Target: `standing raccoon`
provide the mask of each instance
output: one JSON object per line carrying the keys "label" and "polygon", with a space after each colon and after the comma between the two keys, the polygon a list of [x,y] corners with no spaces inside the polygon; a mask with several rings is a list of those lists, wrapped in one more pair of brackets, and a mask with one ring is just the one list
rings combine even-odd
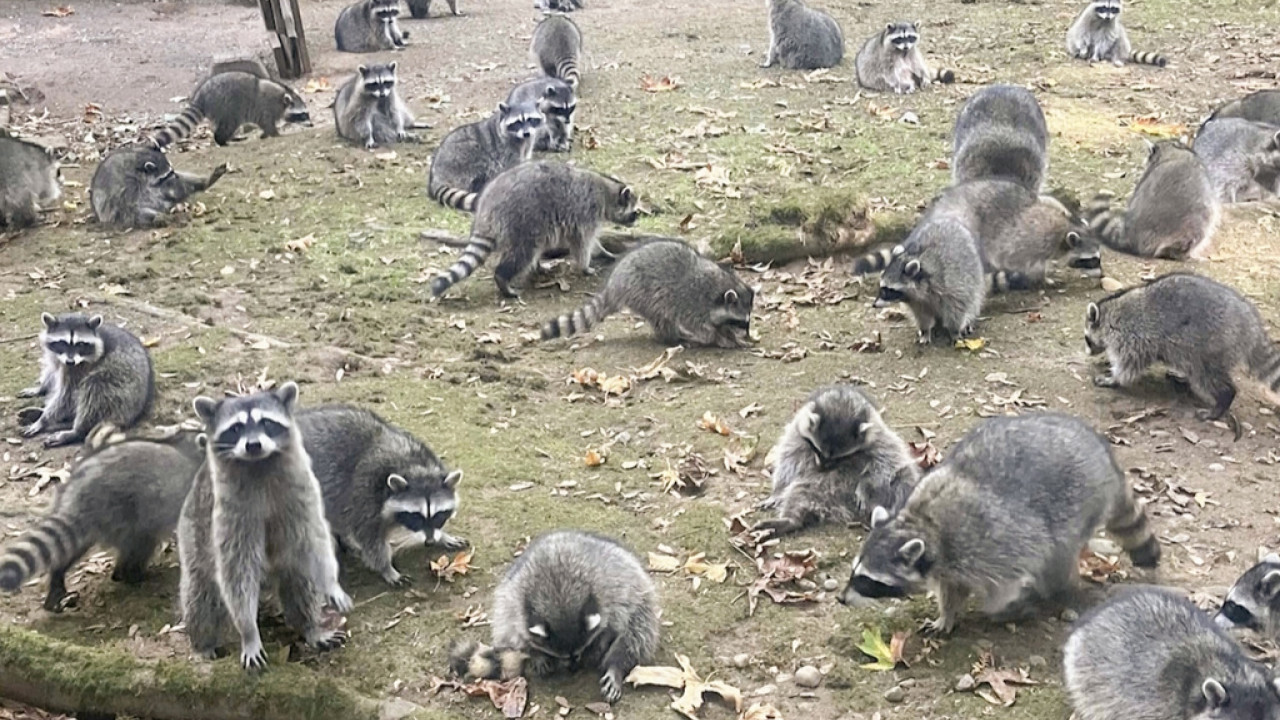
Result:
{"label": "standing raccoon", "polygon": [[1163,55],[1153,52],[1132,51],[1128,36],[1119,19],[1121,11],[1121,0],[1093,0],[1081,13],[1069,29],[1067,35],[1067,51],[1071,57],[1096,62],[1111,62],[1117,66],[1122,66],[1127,62],[1165,67],[1168,61]]}
{"label": "standing raccoon", "polygon": [[397,91],[397,62],[359,67],[357,74],[349,79],[339,90],[334,103],[335,124],[339,136],[370,149],[418,139],[408,130],[426,126],[418,125]]}
{"label": "standing raccoon", "polygon": [[499,103],[497,111],[484,120],[458,127],[445,136],[433,155],[428,177],[428,195],[446,207],[472,212],[481,190],[498,175],[520,163],[530,159],[544,126],[544,116],[533,100],[513,105]]}
{"label": "standing raccoon", "polygon": [[476,203],[469,243],[456,263],[432,282],[432,296],[439,297],[450,287],[470,276],[495,250],[503,255],[493,275],[499,291],[506,298],[518,297],[512,286],[520,283],[545,250],[567,246],[571,257],[583,274],[595,274],[590,262],[597,253],[612,256],[599,245],[598,238],[601,223],[607,221],[625,225],[633,225],[637,218],[637,199],[631,187],[613,177],[555,162],[535,161],[520,164],[502,173],[484,188]]}
{"label": "standing raccoon", "polygon": [[508,107],[518,107],[531,103],[542,113],[544,120],[538,132],[534,151],[567,152],[571,151],[576,98],[575,91],[569,84],[556,78],[542,77],[524,82],[514,88],[505,100]]}
{"label": "standing raccoon", "polygon": [[1053,602],[1077,586],[1079,553],[1101,525],[1116,538],[1138,567],[1155,567],[1162,550],[1148,527],[1146,515],[1112,455],[1109,442],[1078,418],[1052,413],[988,419],[980,423],[949,451],[944,462],[926,473],[896,516],[879,507],[872,514],[872,529],[861,549],[841,602],[852,603],[859,597],[906,597],[927,589],[937,597],[939,617],[927,625],[934,632],[950,633],[970,594],[981,597],[983,614],[997,619],[1019,617],[1038,603]]}
{"label": "standing raccoon", "polygon": [[934,82],[949,84],[955,81],[954,71],[945,69],[934,71],[929,68],[918,45],[919,37],[915,24],[907,22],[888,23],[885,29],[867,39],[855,58],[857,82],[864,88],[878,92],[911,93]]}
{"label": "standing raccoon", "polygon": [[656,339],[668,346],[689,344],[728,348],[746,347],[750,341],[750,323],[755,293],[733,271],[702,256],[684,242],[677,240],[657,240],[642,245],[624,255],[612,270],[603,290],[582,308],[544,324],[541,335],[544,340],[585,332],[609,315],[625,307],[646,320],[652,326]]}
{"label": "standing raccoon", "polygon": [[918,478],[918,467],[905,441],[884,422],[870,398],[852,385],[835,385],[816,390],[795,415],[770,453],[775,459],[771,495],[760,507],[777,509],[778,518],[757,523],[753,530],[768,530],[778,536],[820,523],[869,524],[874,507],[882,507],[894,511],[906,501]]}
{"label": "standing raccoon", "polygon": [[1095,197],[1088,212],[1089,225],[1111,249],[1137,256],[1178,260],[1187,259],[1204,259],[1207,255],[1221,215],[1221,208],[1218,197],[1204,164],[1192,151],[1176,141],[1165,141],[1152,145],[1145,171],[1134,190],[1125,212],[1110,210],[1110,196],[1102,193]]}
{"label": "standing raccoon", "polygon": [[0,589],[14,593],[30,578],[49,571],[49,588],[42,607],[51,612],[60,612],[68,595],[65,584],[66,572],[94,545],[104,545],[117,549],[112,581],[140,583],[157,545],[173,531],[192,480],[204,457],[195,432],[180,430],[161,438],[125,436],[98,441],[98,437],[118,434],[116,427],[104,424],[91,436],[87,453],[78,460],[67,482],[60,484],[50,513],[0,552]]}
{"label": "standing raccoon", "polygon": [[153,368],[148,352],[136,336],[120,327],[104,323],[101,315],[65,314],[58,316],[42,313],[41,352],[39,383],[19,392],[18,397],[45,397],[45,404],[39,412],[22,412],[21,418],[33,417],[23,433],[26,438],[52,431],[44,443],[47,448],[81,442],[100,423],[110,423],[122,429],[130,428],[142,418],[150,408],[155,392]]}
{"label": "standing raccoon", "polygon": [[112,151],[101,161],[92,178],[90,191],[94,216],[101,224],[118,227],[149,227],[167,224],[167,215],[177,204],[185,201],[196,193],[206,190],[227,172],[227,164],[221,164],[206,178],[176,171],[164,153],[153,147],[137,145],[121,147]]}
{"label": "standing raccoon", "polygon": [[494,647],[489,648],[473,643],[459,643],[451,653],[450,664],[458,676],[511,679],[526,673],[541,676],[588,667],[601,671],[600,686],[603,698],[612,704],[621,698],[624,679],[633,668],[652,659],[659,641],[658,592],[636,556],[613,539],[580,531],[559,530],[535,538],[509,569],[495,591],[491,611]]}
{"label": "standing raccoon", "polygon": [[769,12],[769,43],[765,61],[759,67],[767,68],[780,63],[784,68],[809,70],[834,67],[842,61],[844,53],[844,36],[839,25],[831,15],[824,11],[809,7],[801,0],[764,0]]}
{"label": "standing raccoon", "polygon": [[260,592],[269,579],[283,608],[286,622],[316,648],[329,649],[345,643],[346,631],[325,629],[322,610],[326,601],[342,614],[353,606],[340,584],[330,525],[325,519],[323,497],[293,413],[299,388],[290,381],[275,391],[218,400],[198,396],[193,405],[208,434],[206,456],[182,509],[178,527],[183,621],[194,651],[204,658],[214,658],[228,620],[240,634],[242,667],[261,670],[267,663],[257,624]]}
{"label": "standing raccoon", "polygon": [[465,547],[466,541],[444,532],[443,526],[453,516],[458,504],[456,489],[463,473],[458,469],[449,473],[427,446],[407,432],[388,423],[372,412],[348,406],[323,406],[300,411],[296,418],[312,468],[323,492],[326,516],[334,533],[344,545],[358,552],[366,565],[391,585],[400,585],[406,578],[393,567],[391,539],[395,530],[402,529],[417,535],[420,543],[455,550]]}
{"label": "standing raccoon", "polygon": [[[1243,369],[1263,383],[1270,401],[1280,404],[1280,352],[1268,336],[1261,316],[1251,302],[1235,290],[1206,277],[1174,272],[1141,287],[1123,290],[1087,306],[1085,339],[1091,355],[1106,354],[1111,368],[1093,380],[1099,387],[1123,387],[1134,383],[1153,363],[1162,363],[1188,384],[1191,391],[1213,409],[1199,412],[1202,419],[1217,420],[1228,414],[1237,392],[1231,374]],[[1229,418],[1238,439],[1241,430],[1233,415]]]}
{"label": "standing raccoon", "polygon": [[48,148],[7,135],[0,127],[0,226],[13,230],[19,230],[36,224],[39,220],[39,212],[60,198],[62,194],[58,165]]}
{"label": "standing raccoon", "polygon": [[282,121],[312,125],[305,101],[294,91],[281,83],[245,72],[229,71],[213,75],[202,82],[194,92],[189,103],[174,121],[153,136],[152,141],[156,147],[162,148],[191,135],[203,119],[208,119],[214,129],[214,142],[221,146],[231,141],[240,127],[251,123],[260,129],[263,138],[280,136],[278,125]]}
{"label": "standing raccoon", "polygon": [[[432,0],[406,0],[411,16],[415,19],[424,19],[429,17],[430,7]],[[457,0],[446,0],[449,7],[450,13],[454,16],[462,16],[466,14],[457,9]]]}
{"label": "standing raccoon", "polygon": [[337,50],[345,52],[366,53],[404,48],[409,33],[398,28],[397,18],[400,12],[399,0],[365,0],[343,8],[335,24],[335,35]]}
{"label": "standing raccoon", "polygon": [[1193,150],[1203,163],[1220,202],[1229,203],[1256,201],[1274,197],[1280,190],[1280,126],[1272,125],[1236,118],[1223,118],[1210,121],[1200,129],[1195,140]]}
{"label": "standing raccoon", "polygon": [[1165,589],[1146,587],[1123,592],[1086,614],[1076,625],[1064,646],[1064,680],[1078,720],[1280,720],[1280,683],[1266,666],[1249,659],[1237,643],[1185,597]]}
{"label": "standing raccoon", "polygon": [[1244,573],[1231,587],[1214,622],[1223,629],[1240,628],[1257,631],[1272,639],[1280,635],[1280,554],[1271,553]]}
{"label": "standing raccoon", "polygon": [[1034,95],[1023,88],[1007,85],[993,85],[981,89],[967,100],[958,115],[954,131],[952,168],[954,184],[974,179],[1003,178],[1019,182],[1032,192],[1040,192],[1048,169],[1048,133],[1044,114]]}
{"label": "standing raccoon", "polygon": [[563,14],[550,14],[540,21],[533,34],[530,53],[535,63],[541,68],[545,75],[563,80],[576,90],[580,80],[580,70],[579,65],[583,44],[581,31],[573,21]]}
{"label": "standing raccoon", "polygon": [[1210,119],[1238,118],[1275,125],[1280,125],[1280,89],[1266,89],[1257,91],[1238,99],[1228,102],[1216,110]]}

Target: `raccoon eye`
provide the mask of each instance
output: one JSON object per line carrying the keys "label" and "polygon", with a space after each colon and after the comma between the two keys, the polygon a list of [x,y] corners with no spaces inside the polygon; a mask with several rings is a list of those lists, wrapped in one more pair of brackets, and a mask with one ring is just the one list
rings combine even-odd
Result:
{"label": "raccoon eye", "polygon": [[77,342],[74,344],[74,348],[78,353],[87,354],[91,354],[93,351],[93,345],[86,342]]}
{"label": "raccoon eye", "polygon": [[263,420],[262,421],[263,430],[269,435],[276,436],[286,433],[288,429],[282,424],[268,418]]}

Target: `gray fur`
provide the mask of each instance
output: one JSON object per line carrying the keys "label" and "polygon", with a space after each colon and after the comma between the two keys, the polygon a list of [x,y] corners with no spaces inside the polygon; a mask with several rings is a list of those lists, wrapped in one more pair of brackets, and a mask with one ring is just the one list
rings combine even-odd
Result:
{"label": "gray fur", "polygon": [[1215,620],[1216,624],[1225,629],[1236,628],[1256,630],[1272,640],[1280,636],[1280,555],[1272,553],[1244,573],[1231,587]]}
{"label": "gray fur", "polygon": [[339,90],[334,103],[335,125],[339,136],[369,149],[391,145],[400,142],[415,142],[418,138],[408,130],[425,126],[417,123],[398,93],[397,62],[386,64],[359,66],[358,71]]}
{"label": "gray fur", "polygon": [[1112,455],[1110,443],[1078,418],[1052,412],[983,420],[949,451],[944,462],[927,472],[896,516],[879,509],[873,512],[872,528],[860,551],[842,601],[851,603],[859,597],[905,597],[927,589],[937,597],[940,617],[929,624],[933,631],[950,633],[970,594],[980,597],[982,613],[997,619],[1015,617],[1039,603],[1052,603],[1076,588],[1078,555],[1098,528],[1105,526],[1140,567],[1155,567],[1161,548],[1147,525],[1146,515]]}
{"label": "gray fur", "polygon": [[443,532],[443,525],[453,516],[458,503],[456,489],[462,471],[448,472],[432,451],[408,432],[390,424],[370,411],[348,406],[323,406],[299,411],[296,418],[315,475],[323,492],[326,516],[333,531],[345,547],[358,552],[366,565],[390,584],[399,585],[407,579],[392,566],[392,533],[401,529],[413,533],[420,543],[455,550],[466,546],[466,541]]}
{"label": "gray fur", "polygon": [[162,148],[191,135],[203,119],[207,119],[213,127],[215,144],[224,145],[231,141],[241,126],[251,124],[260,128],[263,138],[280,136],[278,125],[282,121],[312,125],[305,101],[289,87],[272,80],[266,80],[246,72],[228,71],[210,76],[198,86],[189,103],[177,118],[153,136],[152,141],[156,147]]}
{"label": "gray fur", "polygon": [[1280,89],[1264,89],[1249,94],[1243,97],[1226,103],[1214,112],[1210,119],[1237,118],[1275,125],[1280,125]]}
{"label": "gray fur", "polygon": [[330,526],[324,515],[324,501],[299,429],[292,419],[298,388],[290,381],[276,390],[216,401],[200,396],[193,404],[208,433],[206,457],[183,507],[178,527],[183,621],[194,652],[209,659],[215,656],[228,622],[239,632],[242,667],[259,670],[267,663],[257,624],[260,592],[269,580],[282,606],[286,621],[314,647],[328,649],[345,643],[346,632],[324,628],[322,609],[326,601],[341,614],[351,610],[351,598],[341,589]]}
{"label": "gray fur", "polygon": [[935,82],[952,83],[956,79],[953,71],[944,69],[936,71],[930,69],[918,45],[919,34],[915,24],[907,22],[888,23],[885,28],[866,40],[855,59],[856,80],[863,88],[880,92],[892,92],[897,94],[912,93]]}
{"label": "gray fur", "polygon": [[155,393],[154,376],[150,355],[137,337],[120,327],[105,323],[101,315],[89,316],[76,313],[54,316],[45,312],[42,316],[40,375],[37,384],[21,391],[19,397],[45,397],[45,404],[33,421],[22,432],[27,438],[47,432],[53,433],[43,442],[47,448],[81,442],[100,423],[110,423],[122,429],[129,429],[149,411]]}
{"label": "gray fur", "polygon": [[227,172],[227,164],[220,164],[207,178],[177,171],[171,165],[165,154],[153,147],[135,145],[122,147],[110,152],[100,163],[91,180],[91,199],[95,218],[105,225],[120,227],[149,227],[167,224],[168,214],[174,206],[209,188]]}
{"label": "gray fur", "polygon": [[531,102],[544,115],[544,122],[538,133],[534,149],[538,151],[567,152],[571,151],[574,119],[577,103],[576,92],[567,82],[546,76],[521,83],[510,92],[505,103],[510,107],[519,107]]}
{"label": "gray fur", "polygon": [[534,7],[545,12],[571,12],[585,7],[584,0],[535,0]]}
{"label": "gray fur", "polygon": [[624,255],[612,270],[604,288],[580,309],[547,322],[542,329],[542,339],[566,337],[588,330],[609,315],[625,307],[646,320],[652,326],[656,339],[667,345],[698,345],[738,348],[748,345],[754,293],[732,270],[703,257],[680,240],[657,240],[642,245]]}
{"label": "gray fur", "polygon": [[1267,124],[1236,118],[1221,118],[1209,122],[1201,128],[1194,142],[1194,151],[1203,163],[1220,202],[1233,203],[1270,199],[1280,192],[1280,126]]}
{"label": "gray fur", "polygon": [[820,523],[869,524],[874,507],[883,507],[895,512],[908,498],[920,474],[907,443],[882,419],[870,397],[852,385],[834,385],[815,390],[791,420],[770,453],[774,458],[771,496],[760,506],[777,510],[778,519],[761,521],[753,528],[781,535]]}
{"label": "gray fur", "polygon": [[211,67],[210,76],[231,72],[247,73],[261,79],[279,81],[279,77],[260,60],[255,58],[238,58],[215,62]]}
{"label": "gray fur", "polygon": [[399,0],[362,0],[343,9],[335,22],[335,36],[337,49],[344,52],[365,53],[403,49],[409,32],[400,30],[397,20],[400,11]]}
{"label": "gray fur", "polygon": [[454,266],[431,282],[432,295],[437,298],[449,288],[469,276],[496,250],[502,257],[493,274],[500,293],[505,297],[518,297],[512,286],[520,284],[545,250],[568,246],[570,256],[584,275],[595,274],[590,262],[596,254],[612,255],[599,246],[598,234],[603,221],[632,226],[637,218],[637,199],[633,190],[621,180],[561,163],[545,161],[532,161],[519,164],[499,175],[484,188],[476,203],[469,243]]}
{"label": "gray fur", "polygon": [[[432,0],[406,0],[411,16],[415,19],[425,19],[429,17],[429,13]],[[461,16],[466,14],[457,9],[457,0],[446,0],[449,7],[450,13],[454,16]]]}
{"label": "gray fur", "polygon": [[808,70],[834,67],[842,61],[844,53],[844,37],[841,27],[830,14],[822,10],[808,7],[802,0],[764,0],[769,12],[769,42],[765,61],[759,65],[765,69],[779,63],[783,68]]}
{"label": "gray fur", "polygon": [[580,80],[581,69],[579,65],[583,47],[582,33],[573,21],[563,14],[548,14],[537,26],[532,36],[530,52],[534,62],[541,68],[545,75],[563,80],[576,90]]}
{"label": "gray fur", "polygon": [[1239,645],[1184,596],[1166,589],[1146,587],[1122,592],[1082,617],[1067,640],[1064,649],[1064,680],[1077,720],[1280,720],[1280,685],[1268,668],[1249,659]]}
{"label": "gray fur", "polygon": [[42,146],[10,136],[0,126],[0,227],[16,230],[34,225],[38,222],[40,209],[52,204],[61,197],[62,191],[59,176],[59,167],[49,150]]}
{"label": "gray fur", "polygon": [[544,116],[535,101],[527,100],[515,105],[503,103],[486,119],[455,128],[443,139],[433,155],[428,178],[428,195],[443,205],[473,213],[480,191],[492,180],[506,170],[530,159],[544,126]]}
{"label": "gray fur", "polygon": [[1040,192],[1048,170],[1048,132],[1044,115],[1035,96],[1024,88],[1007,85],[993,85],[981,89],[967,100],[958,115],[954,131],[952,168],[954,183],[987,178],[1004,178],[1019,182],[1032,192]]}
{"label": "gray fur", "polygon": [[1119,67],[1127,62],[1165,67],[1168,61],[1164,56],[1154,52],[1132,51],[1130,42],[1124,27],[1119,18],[1121,11],[1121,0],[1092,0],[1069,28],[1066,41],[1068,54],[1072,57],[1093,62],[1110,62]]}

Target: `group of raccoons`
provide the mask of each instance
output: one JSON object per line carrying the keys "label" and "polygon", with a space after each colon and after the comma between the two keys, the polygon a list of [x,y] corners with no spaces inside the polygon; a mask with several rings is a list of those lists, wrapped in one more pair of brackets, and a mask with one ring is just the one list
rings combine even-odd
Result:
{"label": "group of raccoons", "polygon": [[[158,543],[178,528],[183,626],[197,655],[214,658],[234,627],[246,669],[266,664],[257,624],[262,590],[274,594],[288,623],[320,650],[340,646],[348,636],[325,618],[325,607],[346,614],[353,604],[339,583],[337,549],[353,553],[392,586],[406,581],[392,563],[392,534],[408,531],[422,543],[452,550],[467,544],[442,529],[457,509],[460,470],[448,470],[424,443],[366,410],[345,406],[298,407],[295,383],[250,395],[193,401],[200,427],[126,433],[146,415],[156,391],[149,354],[135,335],[96,316],[44,314],[40,382],[20,394],[46,401],[20,413],[27,437],[48,433],[45,445],[87,444],[49,515],[0,553],[0,588],[13,592],[44,571],[50,575],[45,608],[56,613],[69,603],[65,573],[92,545],[118,549],[113,580],[139,581]],[[1046,412],[983,421],[952,447],[943,462],[925,473],[867,394],[849,384],[817,389],[793,416],[774,448],[772,492],[760,505],[777,515],[752,528],[759,537],[786,535],[822,522],[868,526],[841,603],[933,593],[940,611],[928,630],[949,633],[970,596],[991,619],[1018,619],[1076,587],[1078,553],[1100,528],[1111,534],[1138,567],[1155,568],[1162,550],[1106,440],[1078,418]],[[876,307],[905,302],[917,322],[920,343],[970,334],[989,294],[1050,286],[1047,267],[1053,259],[1098,278],[1102,245],[1139,257],[1204,258],[1225,203],[1272,198],[1280,191],[1280,90],[1264,90],[1219,107],[1199,129],[1192,149],[1177,141],[1157,143],[1125,211],[1115,211],[1106,195],[1075,209],[1042,192],[1049,166],[1046,119],[1034,95],[1020,87],[983,87],[962,106],[954,128],[953,184],[936,197],[905,241],[854,260],[853,275],[881,273]],[[433,152],[427,190],[434,201],[475,215],[470,238],[456,263],[430,285],[437,298],[497,252],[496,286],[508,298],[544,257],[567,253],[583,273],[592,273],[602,223],[632,224],[637,217],[637,194],[618,179],[532,154],[570,151],[581,68],[582,32],[564,13],[582,8],[582,0],[544,0],[530,51],[544,75],[517,85],[489,118],[451,130]],[[1080,720],[1227,718],[1280,718],[1280,679],[1245,655],[1223,628],[1242,627],[1274,633],[1280,625],[1280,556],[1270,556],[1239,579],[1214,619],[1174,592],[1150,588],[1118,593],[1079,621],[1065,644],[1065,682]],[[560,529],[535,539],[511,565],[492,598],[492,645],[459,641],[449,659],[458,675],[502,679],[589,667],[599,672],[602,697],[616,702],[631,668],[654,659],[659,633],[658,592],[637,557],[615,539]],[[1280,355],[1255,307],[1239,292],[1205,277],[1175,272],[1088,304],[1084,341],[1111,366],[1094,380],[1101,388],[1129,385],[1157,362],[1203,401],[1205,419],[1226,419],[1235,431],[1233,374],[1243,370],[1263,383],[1271,400],[1280,388]],[[273,138],[281,121],[310,122],[302,97],[253,62],[220,63],[177,118],[147,140],[107,154],[91,180],[93,214],[104,224],[139,228],[164,222],[174,205],[218,180],[178,174],[162,151],[208,121],[220,146],[249,123]],[[678,239],[652,239],[618,258],[604,287],[582,308],[545,324],[543,339],[572,336],[625,307],[646,320],[661,343],[737,348],[749,345],[754,292],[730,267],[709,260]],[[413,139],[417,123],[397,93],[397,64],[365,65],[338,91],[333,109],[339,136],[370,149]],[[844,34],[834,18],[797,0],[768,0],[769,44],[763,67],[825,68],[843,61]],[[856,56],[856,82],[870,90],[906,94],[955,77],[925,64],[913,23],[892,23],[868,39]],[[11,229],[36,223],[40,206],[60,196],[57,163],[42,147],[0,134],[0,219]],[[1168,64],[1161,55],[1133,51],[1119,18],[1120,0],[1093,0],[1066,33],[1069,55],[1093,62]],[[372,52],[404,48],[397,0],[365,0],[343,10],[334,29],[339,51]],[[414,17],[426,17],[431,0],[407,0]]]}

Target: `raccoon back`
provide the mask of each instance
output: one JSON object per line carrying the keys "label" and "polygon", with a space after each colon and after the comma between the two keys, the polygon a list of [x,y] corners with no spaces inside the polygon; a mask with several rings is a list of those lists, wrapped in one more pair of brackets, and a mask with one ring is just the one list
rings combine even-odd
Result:
{"label": "raccoon back", "polygon": [[819,9],[807,7],[801,0],[772,0],[770,11],[770,31],[778,60],[786,69],[801,69],[808,70],[834,67],[842,61],[844,53],[844,36],[839,25],[831,15]]}
{"label": "raccoon back", "polygon": [[1147,257],[1162,257],[1178,260],[1195,254],[1210,240],[1220,218],[1220,204],[1203,162],[1190,150],[1169,147],[1150,161],[1129,202],[1125,217],[1123,241],[1116,249]]}
{"label": "raccoon back", "polygon": [[1240,202],[1263,199],[1275,193],[1275,181],[1258,177],[1257,159],[1280,148],[1280,126],[1272,125],[1236,118],[1222,118],[1210,121],[1203,126],[1195,139],[1194,152],[1202,161],[1221,202]]}
{"label": "raccoon back", "polygon": [[[0,135],[0,224],[4,223],[11,215],[24,214],[36,205],[56,201],[61,195],[61,187],[58,180],[58,165],[47,150],[41,146],[7,135]],[[25,218],[34,223],[35,217]]]}
{"label": "raccoon back", "polygon": [[490,180],[502,172],[516,165],[523,159],[521,147],[504,141],[499,115],[495,114],[486,119],[458,127],[445,136],[433,155],[429,171],[428,188],[433,198],[448,187],[470,193],[479,193]]}
{"label": "raccoon back", "polygon": [[335,40],[338,51],[360,53],[390,50],[393,46],[389,39],[385,37],[380,21],[373,16],[373,0],[364,0],[348,6],[341,11],[335,23]]}
{"label": "raccoon back", "polygon": [[1039,191],[1048,167],[1048,133],[1044,115],[1034,95],[1022,88],[1004,85],[996,85],[981,89],[967,101],[957,117],[954,135],[953,177],[955,182],[985,177],[1006,177],[1020,182],[1034,193]]}
{"label": "raccoon back", "polygon": [[531,53],[545,74],[552,77],[561,77],[562,62],[568,60],[577,60],[582,52],[582,35],[576,24],[566,16],[558,14],[552,14],[545,17],[536,27],[531,42]]}

